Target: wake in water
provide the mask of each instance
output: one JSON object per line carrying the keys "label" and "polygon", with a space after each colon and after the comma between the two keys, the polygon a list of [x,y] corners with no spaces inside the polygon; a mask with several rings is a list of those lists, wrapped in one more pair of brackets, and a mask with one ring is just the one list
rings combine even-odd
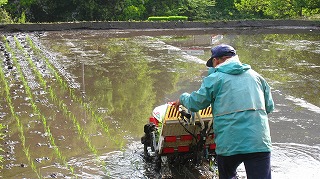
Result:
{"label": "wake in water", "polygon": [[289,179],[298,178],[311,179],[320,178],[320,145],[313,146],[291,143],[275,143],[273,147],[272,158],[271,157],[272,167],[272,173],[274,179]]}
{"label": "wake in water", "polygon": [[[272,178],[275,179],[287,179],[300,178],[309,179],[320,178],[320,145],[313,146],[291,143],[274,143],[273,148],[271,160]],[[132,178],[136,179],[145,178],[156,178],[160,177],[159,174],[154,171],[154,165],[152,160],[145,160],[143,157],[143,145],[137,141],[129,145],[126,151],[122,152],[121,151],[109,153],[103,157],[106,162],[111,164],[107,167],[108,174],[105,175],[110,178]],[[246,179],[246,175],[244,165],[242,164],[237,168],[238,177],[242,179]]]}

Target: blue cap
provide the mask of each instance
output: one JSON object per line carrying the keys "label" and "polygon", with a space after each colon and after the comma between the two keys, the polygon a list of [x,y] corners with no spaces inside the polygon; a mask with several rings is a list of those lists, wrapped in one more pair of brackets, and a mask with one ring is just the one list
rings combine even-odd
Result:
{"label": "blue cap", "polygon": [[213,67],[213,64],[212,59],[214,58],[226,56],[234,56],[236,55],[236,51],[232,46],[224,44],[220,44],[220,45],[213,47],[211,50],[212,55],[211,58],[207,61],[206,66],[211,67]]}

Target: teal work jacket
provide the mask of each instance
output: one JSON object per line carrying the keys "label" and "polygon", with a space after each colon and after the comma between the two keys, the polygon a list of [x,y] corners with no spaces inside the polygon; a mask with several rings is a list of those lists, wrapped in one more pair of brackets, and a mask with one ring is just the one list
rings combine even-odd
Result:
{"label": "teal work jacket", "polygon": [[242,64],[239,60],[237,55],[229,59],[215,68],[209,69],[212,73],[203,79],[200,89],[191,93],[183,93],[180,97],[180,103],[191,111],[195,112],[205,108],[211,105],[213,109],[214,124],[213,127],[215,135],[216,151],[217,155],[226,156],[258,152],[270,152],[272,147],[271,142],[270,132],[267,114],[273,111],[274,107],[274,103],[272,97],[270,87],[263,77],[251,69],[250,65]]}

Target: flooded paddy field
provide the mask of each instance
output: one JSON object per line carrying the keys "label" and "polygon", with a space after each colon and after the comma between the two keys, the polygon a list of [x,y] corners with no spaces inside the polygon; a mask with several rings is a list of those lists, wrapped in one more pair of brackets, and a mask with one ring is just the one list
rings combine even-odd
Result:
{"label": "flooded paddy field", "polygon": [[[272,161],[272,174],[274,179],[297,178],[320,178],[320,96],[320,30],[288,31],[280,33],[275,30],[267,33],[251,32],[245,29],[237,32],[209,31],[186,31],[165,33],[161,31],[62,31],[27,33],[5,33],[1,35],[0,46],[0,83],[0,120],[3,127],[0,153],[4,160],[1,164],[0,174],[1,178],[160,178],[161,176],[154,171],[154,162],[143,158],[143,146],[140,142],[140,138],[143,134],[143,127],[147,122],[154,107],[175,100],[183,92],[191,92],[198,89],[203,77],[207,75],[206,61],[210,56],[210,48],[216,44],[227,43],[235,47],[242,62],[250,64],[252,68],[264,76],[272,87],[276,108],[270,116],[270,125],[273,144]],[[190,172],[175,167],[173,174],[173,178],[191,178]],[[244,166],[239,166],[239,178],[245,178]]]}

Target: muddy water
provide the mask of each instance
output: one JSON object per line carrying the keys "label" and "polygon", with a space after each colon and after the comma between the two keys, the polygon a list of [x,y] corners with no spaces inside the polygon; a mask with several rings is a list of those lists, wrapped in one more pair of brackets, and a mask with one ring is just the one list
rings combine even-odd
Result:
{"label": "muddy water", "polygon": [[[319,178],[320,164],[320,90],[320,37],[319,33],[265,34],[222,34],[204,31],[192,35],[171,33],[166,35],[158,35],[150,33],[137,33],[109,31],[79,31],[75,32],[51,32],[31,34],[7,34],[1,45],[5,48],[1,52],[3,75],[1,82],[0,120],[5,127],[1,144],[4,151],[0,153],[4,158],[1,174],[2,178],[136,178],[156,178],[160,176],[154,172],[154,164],[142,157],[143,147],[140,143],[140,138],[143,134],[143,127],[154,107],[176,99],[183,92],[190,92],[198,88],[203,77],[208,74],[204,63],[210,55],[210,49],[214,44],[227,43],[235,47],[242,62],[249,64],[266,78],[272,87],[276,109],[270,116],[271,135],[273,140],[272,167],[273,178]],[[244,166],[240,166],[238,170],[240,178],[245,178]],[[187,178],[188,174],[180,171],[176,178]],[[10,56],[6,57],[5,52]]]}

